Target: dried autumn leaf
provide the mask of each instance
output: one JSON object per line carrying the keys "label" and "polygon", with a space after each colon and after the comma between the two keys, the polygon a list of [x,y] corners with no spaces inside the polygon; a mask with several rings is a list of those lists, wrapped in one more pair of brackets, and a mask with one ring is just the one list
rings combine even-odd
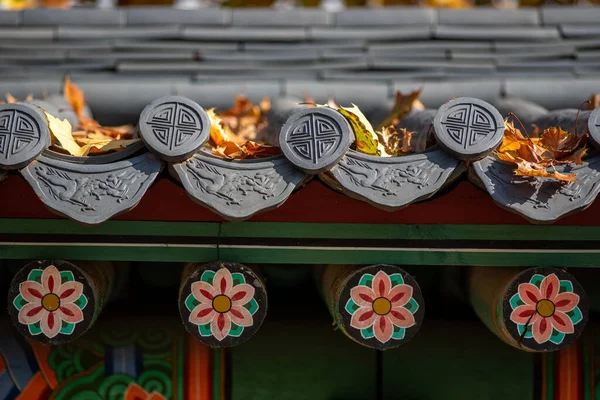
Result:
{"label": "dried autumn leaf", "polygon": [[69,101],[75,113],[80,121],[81,122],[83,116],[85,118],[84,112],[85,108],[85,100],[83,92],[77,86],[72,83],[69,76],[67,76],[64,85],[63,90],[65,98]]}
{"label": "dried autumn leaf", "polygon": [[377,138],[372,126],[368,120],[356,105],[352,104],[352,107],[340,107],[338,110],[349,122],[354,132],[355,138],[356,149],[363,153],[373,155],[382,155]]}
{"label": "dried autumn leaf", "polygon": [[258,106],[254,104],[245,96],[237,95],[235,99],[233,108],[217,113],[222,122],[225,131],[229,134],[229,139],[241,145],[250,140],[261,142],[266,142],[267,134],[268,122],[266,118],[266,112],[270,110],[271,106],[269,98],[264,98]]}
{"label": "dried autumn leaf", "polygon": [[514,172],[515,175],[522,176],[537,177],[550,178],[565,182],[572,182],[576,180],[576,176],[574,173],[568,174],[563,174],[556,171],[549,172],[545,167],[520,159],[522,160],[518,160],[517,168]]}
{"label": "dried autumn leaf", "polygon": [[550,127],[541,133],[541,145],[550,150],[556,153],[566,153],[574,151],[578,146],[582,138],[568,132],[559,127]]}
{"label": "dried autumn leaf", "polygon": [[212,108],[207,111],[211,124],[210,137],[211,145],[214,147],[218,147],[230,140],[222,125],[221,119],[215,114],[215,110],[216,109]]}
{"label": "dried autumn leaf", "polygon": [[81,157],[86,156],[94,149],[98,152],[104,152],[112,150],[118,150],[128,146],[140,140],[141,139],[125,140],[116,140],[78,139],[79,142],[84,142],[83,146],[79,145],[72,135],[72,128],[69,122],[65,119],[61,120],[45,112],[46,117],[49,125],[49,129],[53,138],[53,143],[59,142],[62,148],[72,155]]}
{"label": "dried autumn leaf", "polygon": [[423,104],[418,100],[423,90],[422,88],[412,92],[407,95],[403,95],[399,90],[396,93],[394,106],[391,112],[378,127],[378,130],[386,126],[392,125],[396,126],[402,118],[414,109],[420,110],[424,109]]}
{"label": "dried autumn leaf", "polygon": [[591,111],[599,107],[600,107],[600,94],[594,94],[589,98],[588,103],[586,109]]}
{"label": "dried autumn leaf", "polygon": [[583,156],[584,158],[587,154],[587,150],[588,151],[587,147],[583,147],[566,157],[558,161],[557,162],[557,163],[564,164],[569,164],[573,163],[577,165],[582,165],[583,163]]}
{"label": "dried autumn leaf", "polygon": [[518,150],[527,139],[522,134],[520,130],[515,128],[513,123],[505,119],[504,123],[505,127],[503,142],[498,150],[500,152],[514,151]]}
{"label": "dried autumn leaf", "polygon": [[18,100],[9,93],[8,92],[5,96],[6,98],[6,102],[10,104],[13,103],[18,102]]}

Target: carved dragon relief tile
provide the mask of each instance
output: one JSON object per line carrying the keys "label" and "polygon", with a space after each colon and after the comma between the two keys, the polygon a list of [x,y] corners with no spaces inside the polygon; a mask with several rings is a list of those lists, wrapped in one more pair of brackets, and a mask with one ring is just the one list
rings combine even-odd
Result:
{"label": "carved dragon relief tile", "polygon": [[246,219],[259,212],[275,208],[282,204],[305,177],[304,173],[298,170],[282,156],[267,160],[257,160],[236,162],[222,160],[212,156],[198,153],[186,161],[176,164],[172,164],[172,169],[188,193],[194,201],[210,209],[231,221],[237,221]]}
{"label": "carved dragon relief tile", "polygon": [[512,165],[501,162],[490,156],[473,163],[472,168],[477,178],[481,181],[496,203],[502,207],[519,214],[534,223],[551,223],[562,217],[585,209],[592,203],[600,191],[600,154],[588,159],[581,165],[573,167],[563,166],[556,167],[559,172],[576,173],[576,181],[564,184],[549,179],[517,176],[513,174],[514,169]]}
{"label": "carved dragon relief tile", "polygon": [[128,211],[137,205],[146,191],[158,175],[162,168],[162,162],[149,152],[131,159],[104,165],[80,165],[52,159],[42,155],[23,169],[21,173],[45,205],[53,211],[85,224],[99,224],[118,214]]}
{"label": "carved dragon relief tile", "polygon": [[426,199],[443,187],[445,183],[459,176],[464,170],[464,164],[448,155],[441,150],[435,149],[426,153],[394,158],[373,157],[353,151],[348,151],[339,163],[330,170],[330,174],[341,186],[344,193],[351,197],[368,202],[376,207],[389,211],[395,211],[417,201]]}

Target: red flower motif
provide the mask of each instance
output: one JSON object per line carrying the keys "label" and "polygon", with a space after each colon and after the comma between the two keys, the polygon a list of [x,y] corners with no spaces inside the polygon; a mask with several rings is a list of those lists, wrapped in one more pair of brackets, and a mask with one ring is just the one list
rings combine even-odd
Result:
{"label": "red flower motif", "polygon": [[521,283],[518,288],[519,297],[525,304],[515,308],[511,314],[510,319],[517,324],[525,324],[531,327],[533,337],[536,342],[540,344],[544,343],[550,339],[553,329],[565,334],[574,333],[574,327],[572,321],[566,313],[574,309],[579,304],[579,295],[567,292],[559,294],[560,282],[558,278],[554,273],[544,278],[539,289],[534,285],[530,283]]}
{"label": "red flower motif", "polygon": [[60,331],[63,321],[74,324],[83,321],[84,317],[81,309],[74,302],[83,294],[83,284],[75,281],[70,281],[63,283],[58,269],[51,265],[44,269],[41,279],[41,284],[35,281],[23,281],[19,287],[20,294],[28,303],[19,310],[18,321],[23,324],[30,325],[39,322],[43,334],[50,338],[55,337]]}
{"label": "red flower motif", "polygon": [[211,323],[211,330],[214,337],[219,341],[223,340],[230,332],[232,322],[239,326],[248,327],[253,325],[253,315],[243,306],[247,303],[254,297],[255,291],[254,287],[248,284],[244,283],[233,286],[233,281],[231,272],[225,268],[220,268],[214,276],[212,285],[206,282],[200,281],[192,283],[191,288],[192,295],[200,304],[195,307],[191,312],[189,318],[190,322],[197,325],[203,325]]}
{"label": "red flower motif", "polygon": [[413,288],[403,283],[392,288],[390,277],[383,271],[379,271],[374,277],[372,285],[372,289],[366,286],[360,285],[351,289],[351,297],[353,302],[359,307],[352,316],[350,325],[357,329],[364,329],[373,326],[373,331],[376,338],[382,343],[389,341],[393,334],[394,330],[394,325],[403,328],[408,328],[414,326],[416,322],[413,315],[404,306],[411,300],[413,293]]}

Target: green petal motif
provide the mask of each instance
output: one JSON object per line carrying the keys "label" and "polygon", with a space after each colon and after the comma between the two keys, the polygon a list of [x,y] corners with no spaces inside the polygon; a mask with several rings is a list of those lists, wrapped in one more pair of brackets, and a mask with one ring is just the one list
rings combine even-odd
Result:
{"label": "green petal motif", "polygon": [[61,334],[70,335],[73,333],[75,326],[75,324],[69,323],[63,321],[62,326],[60,332]]}
{"label": "green petal motif", "polygon": [[560,283],[560,288],[559,293],[569,292],[573,292],[574,291],[573,286],[571,281],[565,280],[561,280]]}
{"label": "green petal motif", "polygon": [[200,304],[191,293],[190,293],[186,299],[184,303],[185,303],[186,307],[190,312],[199,304]]}
{"label": "green petal motif", "polygon": [[394,331],[392,335],[392,339],[399,340],[400,340],[404,339],[406,330],[407,329],[395,326],[394,327]]}
{"label": "green petal motif", "polygon": [[346,304],[345,309],[350,315],[353,315],[355,312],[359,307],[359,306],[355,304],[351,298],[349,298]]}
{"label": "green petal motif", "polygon": [[575,325],[580,322],[583,318],[582,312],[578,306],[577,305],[574,309],[566,313],[569,317],[574,325]]}
{"label": "green petal motif", "polygon": [[39,321],[38,323],[37,323],[28,325],[28,329],[31,335],[38,335],[42,333],[42,332]]}
{"label": "green petal motif", "polygon": [[253,315],[258,311],[259,307],[259,306],[257,302],[253,297],[249,302],[244,305],[245,309],[246,307],[252,316]]}
{"label": "green petal motif", "polygon": [[536,274],[532,276],[529,282],[530,283],[534,285],[539,289],[541,287],[541,283],[544,279],[545,278],[544,276],[539,274]]}
{"label": "green petal motif", "polygon": [[565,334],[557,331],[557,330],[554,329],[552,334],[549,340],[553,343],[557,345],[561,344],[565,337]]}
{"label": "green petal motif", "polygon": [[415,299],[413,298],[411,298],[409,302],[405,305],[404,306],[411,314],[415,314],[419,308],[419,306]]}
{"label": "green petal motif", "polygon": [[404,281],[402,276],[400,273],[396,273],[389,276],[390,278],[392,287],[394,287],[401,284],[404,284]]}
{"label": "green petal motif", "polygon": [[62,282],[62,283],[72,281],[75,281],[73,273],[70,271],[61,271],[60,274]]}
{"label": "green petal motif", "polygon": [[232,277],[233,285],[235,286],[244,283],[246,283],[244,275],[241,273],[232,273]]}
{"label": "green petal motif", "polygon": [[372,288],[372,282],[374,278],[374,275],[370,274],[363,274],[358,284],[360,286],[366,286],[370,288]]}
{"label": "green petal motif", "polygon": [[207,324],[198,326],[200,335],[204,337],[212,336],[211,324],[209,323]]}
{"label": "green petal motif", "polygon": [[372,325],[371,327],[366,328],[361,330],[361,336],[365,339],[369,339],[374,337],[374,333]]}
{"label": "green petal motif", "polygon": [[[522,336],[526,326],[525,324],[517,324],[517,329],[520,337],[521,336]],[[527,333],[525,333],[524,338],[528,338],[528,339],[533,337],[533,334],[531,329],[527,329]]]}
{"label": "green petal motif", "polygon": [[206,282],[212,285],[214,276],[216,273],[213,271],[207,270],[203,272],[203,273],[200,280],[204,282]]}
{"label": "green petal motif", "polygon": [[511,297],[510,302],[511,307],[513,310],[517,308],[517,307],[525,304],[521,299],[518,293],[516,293]]}
{"label": "green petal motif", "polygon": [[20,294],[14,299],[13,304],[17,310],[21,310],[22,307],[26,304],[27,304],[27,302]]}
{"label": "green petal motif", "polygon": [[240,337],[244,330],[244,328],[233,323],[231,325],[231,329],[228,335],[234,337]]}
{"label": "green petal motif", "polygon": [[43,270],[39,269],[32,269],[28,275],[27,280],[30,281],[34,281],[40,283],[41,283],[41,277],[43,273]]}

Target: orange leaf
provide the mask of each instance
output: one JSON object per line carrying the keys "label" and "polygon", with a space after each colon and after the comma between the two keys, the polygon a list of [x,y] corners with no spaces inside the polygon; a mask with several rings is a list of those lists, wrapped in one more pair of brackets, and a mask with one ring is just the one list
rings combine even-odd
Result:
{"label": "orange leaf", "polygon": [[565,182],[572,182],[576,180],[576,175],[573,173],[567,174],[563,174],[556,171],[550,172],[544,167],[524,160],[518,160],[517,168],[513,173],[518,176],[541,177],[546,178],[550,178]]}
{"label": "orange leaf", "polygon": [[396,91],[395,103],[391,112],[378,127],[379,130],[383,127],[391,125],[397,125],[402,118],[407,114],[410,113],[413,108],[418,109],[424,109],[423,104],[418,100],[423,89],[420,89],[412,92],[407,95],[403,95],[400,91]]}
{"label": "orange leaf", "polygon": [[14,103],[19,101],[9,93],[8,93],[5,95],[7,103]]}
{"label": "orange leaf", "polygon": [[564,158],[557,162],[561,164],[565,164],[576,163],[574,164],[579,165],[583,164],[583,156],[584,158],[587,154],[587,150],[588,151],[587,147],[582,147],[575,152]]}
{"label": "orange leaf", "polygon": [[65,80],[63,92],[64,92],[64,96],[70,103],[74,111],[81,122],[82,117],[84,117],[85,101],[84,95],[82,91],[77,86],[72,83],[68,75]]}
{"label": "orange leaf", "polygon": [[544,130],[541,136],[541,144],[545,147],[555,152],[569,152],[574,151],[581,141],[581,137],[579,137],[566,131],[559,127],[551,127],[545,130]]}

